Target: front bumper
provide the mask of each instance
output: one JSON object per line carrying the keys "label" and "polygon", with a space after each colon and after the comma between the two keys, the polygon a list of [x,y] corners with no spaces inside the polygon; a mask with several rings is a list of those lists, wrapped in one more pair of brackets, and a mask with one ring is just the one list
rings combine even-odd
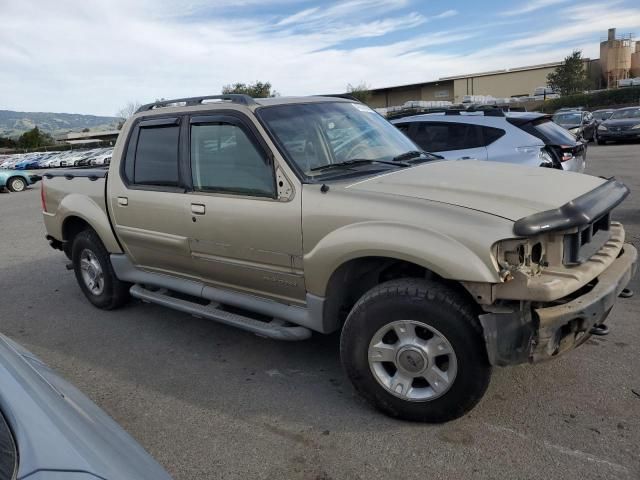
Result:
{"label": "front bumper", "polygon": [[632,244],[624,244],[620,253],[610,266],[590,283],[572,294],[557,301],[538,305],[525,303],[518,309],[489,313],[480,316],[485,335],[489,360],[493,365],[506,365],[546,360],[579,346],[589,338],[592,327],[605,321],[619,294],[627,285],[636,271],[638,252]]}
{"label": "front bumper", "polygon": [[640,139],[640,129],[633,130],[628,130],[616,132],[612,131],[598,132],[598,136],[599,140],[603,141],[612,140],[627,140]]}

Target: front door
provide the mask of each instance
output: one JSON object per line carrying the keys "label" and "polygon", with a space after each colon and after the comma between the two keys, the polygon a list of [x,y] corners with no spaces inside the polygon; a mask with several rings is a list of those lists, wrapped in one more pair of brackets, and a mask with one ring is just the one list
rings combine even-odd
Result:
{"label": "front door", "polygon": [[209,285],[263,295],[288,303],[304,303],[306,293],[302,271],[301,197],[299,192],[286,199],[278,199],[273,156],[257,134],[249,119],[238,113],[229,112],[225,114],[191,116],[189,128],[189,145],[192,188],[186,195],[190,216],[189,243],[195,272]]}

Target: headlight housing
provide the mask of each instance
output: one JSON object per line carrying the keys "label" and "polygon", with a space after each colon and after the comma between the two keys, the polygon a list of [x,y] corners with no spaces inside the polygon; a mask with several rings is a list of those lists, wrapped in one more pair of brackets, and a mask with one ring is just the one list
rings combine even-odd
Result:
{"label": "headlight housing", "polygon": [[640,124],[638,124],[634,126],[631,128],[635,130],[637,129],[640,129]]}
{"label": "headlight housing", "polygon": [[496,257],[500,270],[501,278],[506,281],[510,279],[515,271],[520,271],[525,274],[531,276],[539,274],[543,267],[547,266],[546,255],[546,246],[544,241],[539,238],[532,238],[528,239],[508,239],[497,242],[496,247]]}
{"label": "headlight housing", "polygon": [[609,129],[604,125],[599,125],[598,128],[599,131],[606,131]]}

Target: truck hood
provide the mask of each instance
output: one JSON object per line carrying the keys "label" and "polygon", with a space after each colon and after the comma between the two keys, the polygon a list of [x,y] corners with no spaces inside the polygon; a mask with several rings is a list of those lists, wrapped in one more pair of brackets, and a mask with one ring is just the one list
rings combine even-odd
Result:
{"label": "truck hood", "polygon": [[528,167],[485,161],[466,160],[462,161],[437,161],[395,171],[348,185],[347,190],[365,191],[402,197],[410,197],[444,203],[487,213],[514,221],[532,214],[557,208],[604,183],[604,179],[587,175],[538,167]]}

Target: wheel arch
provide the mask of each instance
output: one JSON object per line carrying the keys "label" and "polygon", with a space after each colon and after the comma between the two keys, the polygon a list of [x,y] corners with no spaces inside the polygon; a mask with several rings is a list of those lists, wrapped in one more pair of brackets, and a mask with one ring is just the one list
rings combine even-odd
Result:
{"label": "wheel arch", "polygon": [[433,280],[444,285],[457,292],[464,298],[480,313],[479,307],[472,294],[460,282],[444,278],[437,273],[420,264],[393,256],[362,256],[347,260],[338,266],[332,273],[328,280],[325,292],[325,302],[323,313],[326,324],[332,324],[339,328],[342,326],[352,308],[363,295],[374,287],[390,280],[405,278],[413,278]]}
{"label": "wheel arch", "polygon": [[112,229],[109,219],[105,210],[92,199],[85,195],[77,194],[70,194],[64,197],[57,209],[56,214],[61,219],[61,228],[62,240],[70,246],[75,236],[83,229],[90,228],[95,231],[109,253],[123,253]]}

